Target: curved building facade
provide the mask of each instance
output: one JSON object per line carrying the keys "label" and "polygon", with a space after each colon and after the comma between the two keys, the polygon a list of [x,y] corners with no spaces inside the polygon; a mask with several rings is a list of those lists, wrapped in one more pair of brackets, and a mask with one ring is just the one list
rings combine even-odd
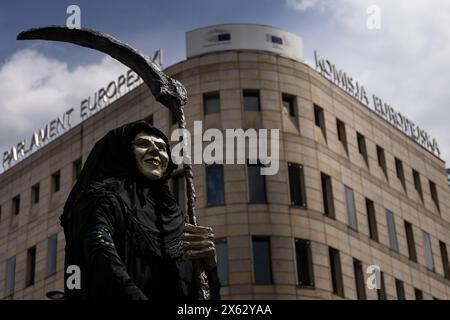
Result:
{"label": "curved building facade", "polygon": [[[303,62],[303,45],[300,38],[274,28],[243,25],[220,25],[192,31],[209,35],[187,33],[188,58],[166,69],[166,73],[182,82],[190,94],[186,109],[188,129],[193,132],[193,121],[202,121],[203,129],[280,129],[279,172],[274,175],[260,176],[259,165],[241,164],[194,164],[198,222],[214,227],[223,299],[450,299],[450,271],[448,255],[450,240],[450,194],[444,162],[432,154]],[[82,163],[97,140],[109,130],[133,120],[146,119],[169,135],[176,127],[169,111],[156,102],[143,84],[0,175],[0,297],[12,299],[43,299],[47,291],[63,287],[64,237],[58,218]],[[275,48],[266,48],[267,43],[239,49],[236,45],[215,50],[201,47],[208,41],[233,41],[233,28],[256,28]],[[184,179],[180,170],[174,174],[172,186],[182,208],[184,206]],[[275,47],[288,44],[302,50],[294,54]]]}

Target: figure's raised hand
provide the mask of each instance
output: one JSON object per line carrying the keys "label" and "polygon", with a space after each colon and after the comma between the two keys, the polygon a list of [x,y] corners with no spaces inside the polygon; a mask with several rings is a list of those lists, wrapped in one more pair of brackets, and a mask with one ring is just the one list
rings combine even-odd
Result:
{"label": "figure's raised hand", "polygon": [[210,270],[214,269],[216,266],[216,256],[214,240],[214,234],[212,228],[208,227],[200,226],[195,226],[191,224],[186,223],[184,227],[182,238],[185,255],[191,259],[202,259],[204,264],[205,269]]}

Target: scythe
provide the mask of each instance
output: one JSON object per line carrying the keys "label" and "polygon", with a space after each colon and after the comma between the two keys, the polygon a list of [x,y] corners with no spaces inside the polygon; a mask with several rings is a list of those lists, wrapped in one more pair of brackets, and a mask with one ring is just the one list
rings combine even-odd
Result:
{"label": "scythe", "polygon": [[[175,115],[180,129],[185,129],[186,123],[184,112],[184,107],[187,100],[187,92],[183,85],[178,81],[169,77],[164,73],[147,57],[133,48],[109,35],[88,29],[71,29],[66,27],[56,26],[47,26],[49,27],[34,28],[22,32],[17,36],[17,40],[48,40],[66,42],[71,43],[103,52],[127,66],[139,75],[151,91],[156,100],[169,109]],[[195,213],[195,205],[196,195],[193,180],[193,173],[191,164],[184,161],[183,166],[187,187],[188,211],[189,223],[197,225]],[[200,299],[210,299],[210,294],[209,286],[206,279],[206,275],[201,268],[200,263],[194,263],[196,278],[198,292]],[[182,142],[186,144],[186,139]]]}

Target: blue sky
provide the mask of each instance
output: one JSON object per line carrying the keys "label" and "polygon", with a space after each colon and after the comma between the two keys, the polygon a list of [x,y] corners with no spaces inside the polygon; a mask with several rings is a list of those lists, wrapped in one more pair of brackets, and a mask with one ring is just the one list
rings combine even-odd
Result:
{"label": "blue sky", "polygon": [[[64,25],[67,18],[66,9],[72,3],[81,7],[81,26],[108,33],[149,54],[162,47],[164,51],[164,67],[185,59],[185,32],[203,26],[225,23],[257,23],[270,25],[293,32],[303,37],[306,61],[312,63],[315,49],[362,82],[370,93],[375,93],[437,138],[443,160],[450,160],[450,136],[448,126],[450,112],[447,107],[450,96],[448,88],[450,69],[450,2],[446,0],[242,0],[221,1],[215,0],[157,1],[42,1],[36,2],[16,0],[0,3],[0,153],[46,124],[53,117],[61,114],[70,107],[77,108],[81,100],[116,77],[124,70],[123,66],[94,51],[67,44],[37,41],[15,41],[16,36],[20,31],[33,27],[49,25]],[[368,5],[377,5],[381,11],[381,30],[371,30],[366,27]]]}

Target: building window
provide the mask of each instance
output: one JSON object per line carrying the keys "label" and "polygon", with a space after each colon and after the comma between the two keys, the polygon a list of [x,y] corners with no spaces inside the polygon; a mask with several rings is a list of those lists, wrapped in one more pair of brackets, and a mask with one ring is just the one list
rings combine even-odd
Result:
{"label": "building window", "polygon": [[20,195],[16,195],[12,200],[12,211],[14,215],[18,215],[20,211]]}
{"label": "building window", "polygon": [[362,262],[357,259],[353,258],[353,262],[354,272],[355,282],[357,297],[358,300],[366,300],[365,284],[362,266]]}
{"label": "building window", "polygon": [[40,184],[38,183],[33,186],[32,185],[31,192],[31,196],[32,204],[37,204],[39,202],[40,194]]}
{"label": "building window", "polygon": [[400,279],[395,279],[395,283],[397,295],[397,299],[400,300],[406,300],[405,289],[404,290],[404,285],[403,281],[399,280]]}
{"label": "building window", "polygon": [[406,184],[403,167],[402,161],[397,158],[395,158],[395,162],[396,172],[398,178],[401,182],[404,189],[406,192]]}
{"label": "building window", "polygon": [[374,241],[378,241],[378,236],[377,225],[375,209],[373,201],[367,198],[366,199],[366,208],[368,220],[369,233],[369,237]]}
{"label": "building window", "polygon": [[244,110],[247,111],[259,111],[260,109],[260,104],[259,91],[257,90],[244,90],[243,92],[243,96]]}
{"label": "building window", "polygon": [[36,248],[35,246],[33,247],[28,249],[27,251],[27,255],[26,276],[26,287],[30,286],[34,284],[35,276],[36,255]]}
{"label": "building window", "polygon": [[329,217],[334,219],[334,212],[333,195],[332,188],[331,177],[323,173],[321,173],[321,179],[322,191],[324,206],[324,213]]}
{"label": "building window", "polygon": [[423,238],[424,250],[424,254],[425,258],[426,266],[429,270],[434,271],[434,262],[432,248],[430,236],[427,232],[423,231]]}
{"label": "building window", "polygon": [[2,218],[2,206],[0,206],[0,222]]}
{"label": "building window", "polygon": [[440,210],[439,201],[436,186],[436,184],[430,180],[429,179],[429,183],[430,189],[431,197],[436,206],[438,210],[439,212]]}
{"label": "building window", "polygon": [[57,255],[57,234],[54,234],[48,238],[47,245],[47,265],[46,276],[50,276],[56,273]]}
{"label": "building window", "polygon": [[5,296],[8,296],[14,293],[15,287],[15,281],[16,261],[16,257],[12,257],[7,260],[6,265],[6,269],[5,276],[6,274],[5,283]]}
{"label": "building window", "polygon": [[313,265],[311,247],[311,243],[309,240],[299,239],[295,239],[296,260],[297,266],[298,285],[304,287],[314,287],[314,280]]}
{"label": "building window", "polygon": [[219,92],[215,92],[211,93],[207,93],[203,95],[203,98],[204,114],[220,113],[220,96]]}
{"label": "building window", "polygon": [[337,131],[338,140],[341,142],[346,152],[348,153],[348,149],[346,133],[345,124],[344,122],[338,119],[336,119]]}
{"label": "building window", "polygon": [[357,131],[357,136],[358,150],[361,155],[364,159],[366,163],[367,167],[369,164],[368,159],[368,155],[366,146],[365,137],[361,134],[358,132]]}
{"label": "building window", "polygon": [[153,114],[151,115],[150,115],[143,120],[152,126],[154,125],[154,118]]}
{"label": "building window", "polygon": [[295,97],[291,95],[285,94],[283,92],[282,97],[282,103],[284,112],[291,117],[295,117],[296,115],[296,110]]}
{"label": "building window", "polygon": [[357,230],[358,226],[357,223],[357,219],[355,205],[354,199],[353,190],[347,186],[344,186],[345,190],[346,208],[347,212],[348,224],[353,229]]}
{"label": "building window", "polygon": [[393,214],[390,210],[386,210],[386,216],[387,224],[389,239],[389,244],[392,250],[398,251],[398,243],[397,239],[395,223]]}
{"label": "building window", "polygon": [[270,239],[267,237],[253,237],[252,241],[253,245],[253,254],[254,270],[255,284],[272,284],[272,269],[271,264],[270,243]]}
{"label": "building window", "polygon": [[258,164],[248,164],[247,168],[248,174],[249,199],[249,203],[267,203],[266,192],[265,176],[260,173],[262,165]]}
{"label": "building window", "polygon": [[306,196],[303,166],[301,165],[292,163],[288,163],[289,184],[290,190],[291,205],[303,207],[306,207]]}
{"label": "building window", "polygon": [[60,189],[60,171],[58,171],[53,174],[52,174],[51,178],[52,184],[52,192],[55,193],[59,191]]}
{"label": "building window", "polygon": [[224,198],[224,170],[222,164],[212,164],[206,166],[207,193],[207,205],[221,205],[225,203]]}
{"label": "building window", "polygon": [[271,42],[277,44],[282,45],[283,43],[283,41],[281,37],[273,36],[271,36]]}
{"label": "building window", "polygon": [[423,195],[421,183],[420,176],[418,172],[416,170],[412,169],[413,175],[414,185],[416,190],[419,194],[420,197],[423,203]]}
{"label": "building window", "polygon": [[339,295],[339,296],[344,297],[344,290],[342,274],[341,266],[340,257],[339,251],[331,247],[329,247],[330,270],[331,274],[332,285],[333,289],[333,293]]}
{"label": "building window", "polygon": [[449,260],[448,256],[447,247],[445,243],[441,241],[439,241],[441,255],[443,267],[444,274],[445,278],[450,280],[450,269]]}
{"label": "building window", "polygon": [[405,226],[406,238],[408,247],[409,259],[412,261],[417,262],[417,258],[415,244],[412,224],[406,221],[404,222]]}
{"label": "building window", "polygon": [[385,175],[386,179],[388,179],[388,177],[386,161],[384,150],[384,149],[377,145],[378,146],[376,146],[378,163]]}
{"label": "building window", "polygon": [[414,289],[415,295],[416,300],[423,300],[423,292],[419,289],[416,288]]}
{"label": "building window", "polygon": [[223,34],[218,34],[218,41],[229,41],[231,40],[231,36],[230,33],[221,33]]}
{"label": "building window", "polygon": [[320,128],[325,139],[326,141],[326,131],[324,115],[324,109],[319,106],[315,104],[314,105],[314,111],[315,125]]}
{"label": "building window", "polygon": [[80,158],[73,162],[72,168],[73,174],[73,182],[77,181],[81,173],[82,167],[82,159]]}
{"label": "building window", "polygon": [[384,274],[381,270],[380,273],[380,289],[377,289],[378,300],[387,300],[386,288],[385,285]]}
{"label": "building window", "polygon": [[173,176],[172,181],[172,190],[175,198],[181,210],[185,213],[186,213],[186,196],[185,179],[184,175],[180,174],[178,174]]}
{"label": "building window", "polygon": [[217,259],[217,270],[221,285],[228,285],[229,281],[228,274],[228,253],[227,242],[226,238],[219,238],[215,240],[216,253]]}

